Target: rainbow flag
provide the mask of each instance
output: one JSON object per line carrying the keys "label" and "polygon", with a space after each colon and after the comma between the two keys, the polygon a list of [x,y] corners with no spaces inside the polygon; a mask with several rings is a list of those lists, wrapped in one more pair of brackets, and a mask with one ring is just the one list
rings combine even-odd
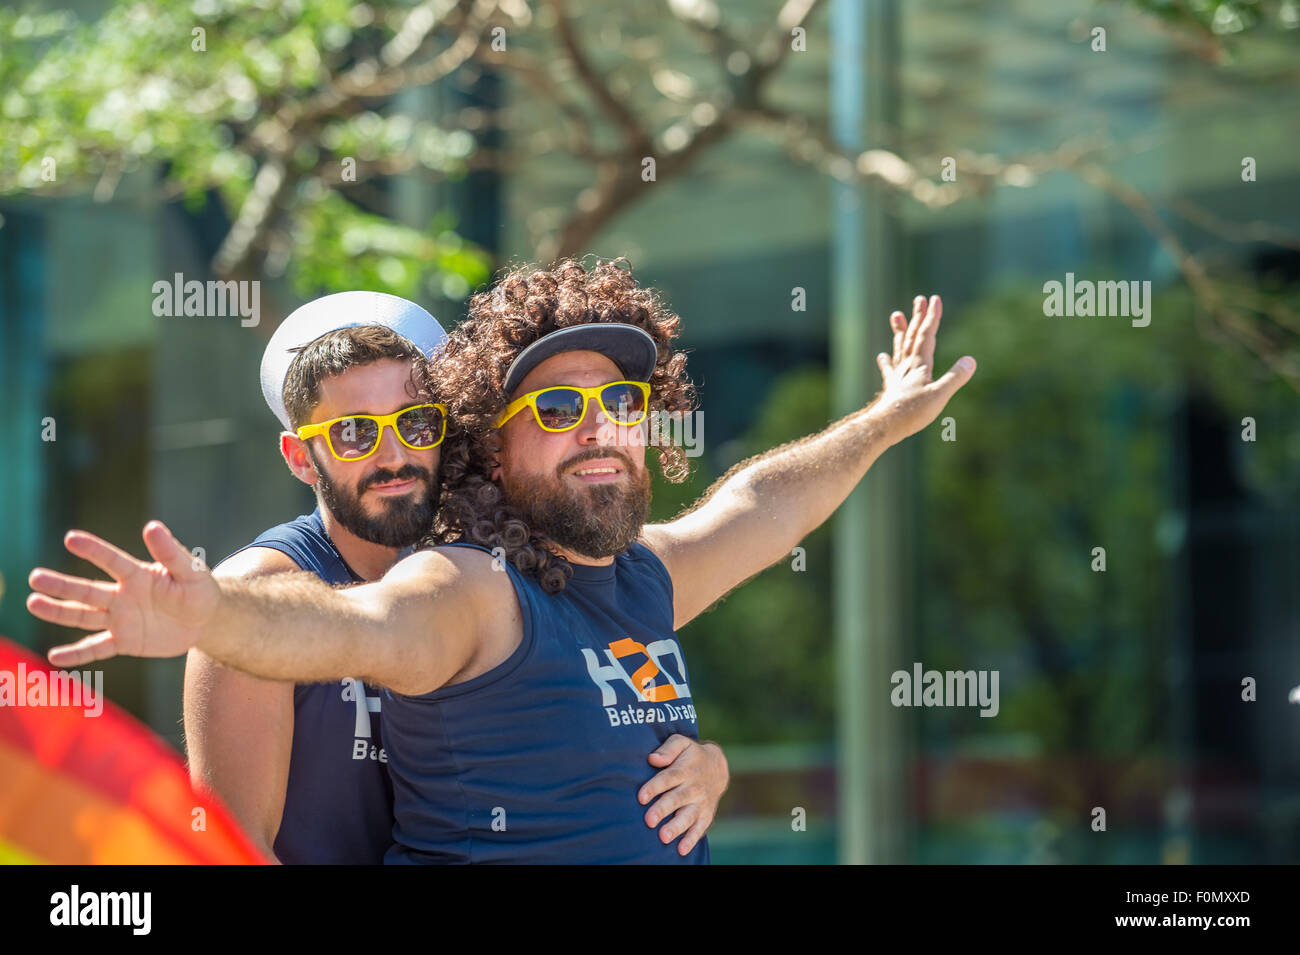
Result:
{"label": "rainbow flag", "polygon": [[65,864],[254,864],[266,861],[216,798],[194,792],[183,762],[167,744],[133,718],[105,700],[92,682],[102,686],[102,678],[77,680],[9,641],[0,637],[0,864],[42,863]]}

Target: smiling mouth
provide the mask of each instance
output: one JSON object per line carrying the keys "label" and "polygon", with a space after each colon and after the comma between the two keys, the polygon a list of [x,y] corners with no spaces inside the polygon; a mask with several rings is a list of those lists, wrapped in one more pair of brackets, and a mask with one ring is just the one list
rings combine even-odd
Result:
{"label": "smiling mouth", "polygon": [[598,483],[616,480],[623,472],[623,468],[615,465],[596,465],[592,466],[581,466],[568,473],[586,483]]}
{"label": "smiling mouth", "polygon": [[404,493],[414,488],[418,483],[417,478],[409,478],[403,480],[372,484],[367,490],[376,491],[382,494],[397,494]]}

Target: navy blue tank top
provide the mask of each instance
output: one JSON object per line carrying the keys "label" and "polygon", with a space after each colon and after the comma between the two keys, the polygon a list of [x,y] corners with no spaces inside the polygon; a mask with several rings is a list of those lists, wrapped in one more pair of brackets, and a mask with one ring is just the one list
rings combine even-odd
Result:
{"label": "navy blue tank top", "polygon": [[523,618],[522,643],[504,663],[473,679],[415,697],[384,690],[384,731],[394,792],[394,843],[386,863],[708,863],[709,850],[706,837],[684,858],[646,825],[636,791],[658,771],[647,762],[648,755],[673,733],[699,738],[685,663],[673,629],[672,586],[665,566],[648,548],[635,543],[608,567],[574,566],[574,575],[560,595],[547,595],[534,578],[503,562],[518,596]]}
{"label": "navy blue tank top", "polygon": [[[392,788],[379,731],[380,689],[352,678],[334,682],[295,685],[294,692],[294,723],[292,747],[283,814],[273,848],[278,859],[285,864],[380,864],[392,842]],[[302,568],[337,586],[360,582],[328,538],[318,510],[267,530],[246,547],[267,547],[284,553]]]}

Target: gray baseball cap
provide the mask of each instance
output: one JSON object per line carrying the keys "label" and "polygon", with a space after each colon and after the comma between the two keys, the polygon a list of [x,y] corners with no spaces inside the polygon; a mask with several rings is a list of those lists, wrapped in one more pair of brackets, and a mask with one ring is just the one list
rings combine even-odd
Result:
{"label": "gray baseball cap", "polygon": [[504,384],[505,394],[511,395],[527,375],[545,359],[564,352],[589,350],[603,354],[615,363],[627,380],[648,382],[657,364],[657,346],[651,335],[637,326],[620,323],[599,322],[568,327],[550,332],[523,350],[509,367]]}

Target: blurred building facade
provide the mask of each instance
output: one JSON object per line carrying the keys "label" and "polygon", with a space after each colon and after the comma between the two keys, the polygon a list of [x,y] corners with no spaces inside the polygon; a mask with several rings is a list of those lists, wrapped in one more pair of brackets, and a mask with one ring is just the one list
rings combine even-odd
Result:
{"label": "blurred building facade", "polygon": [[[1300,682],[1300,611],[1294,586],[1300,532],[1295,513],[1254,486],[1237,419],[1191,381],[1175,398],[1117,392],[1102,423],[1122,460],[1127,424],[1149,410],[1167,424],[1161,462],[1171,508],[1144,534],[1160,536],[1166,562],[1111,575],[1113,587],[1153,588],[1151,629],[1129,635],[1165,660],[1156,718],[1144,739],[1117,753],[1083,739],[1067,750],[946,714],[899,710],[893,728],[907,753],[904,859],[919,862],[1293,862],[1300,858],[1300,730],[1284,689]],[[204,280],[228,221],[215,201],[198,213],[156,200],[148,172],[122,185],[111,202],[11,200],[0,203],[0,391],[11,413],[0,417],[0,437],[13,452],[0,476],[5,507],[0,632],[41,648],[55,636],[24,613],[25,574],[32,565],[71,566],[58,547],[63,529],[82,526],[142,552],[138,529],[156,516],[214,563],[267,527],[311,508],[311,497],[278,460],[275,424],[257,388],[258,360],[274,325],[299,302],[285,285],[263,283],[261,325],[244,329],[237,319],[155,318],[151,285],[177,273]],[[969,149],[1012,157],[1096,134],[1143,143],[1109,168],[1146,194],[1187,200],[1228,222],[1262,220],[1297,229],[1300,189],[1294,107],[1266,61],[1221,74],[1131,18],[1106,13],[1110,50],[1090,51],[1087,27],[1102,14],[1083,4],[926,3],[900,11],[901,129],[892,131],[905,158]],[[666,182],[601,233],[591,252],[629,256],[642,282],[658,286],[686,322],[683,338],[705,410],[705,452],[685,492],[657,485],[661,518],[767,439],[789,438],[765,427],[819,428],[828,412],[782,384],[817,381],[829,362],[832,219],[828,178],[763,136],[743,133],[711,151],[683,178]],[[779,566],[684,631],[701,704],[701,734],[726,746],[735,778],[711,837],[717,861],[834,861],[836,849],[832,684],[823,678],[834,668],[824,603],[830,551],[794,585]],[[1075,273],[1151,279],[1161,292],[1182,285],[1172,259],[1128,207],[1067,173],[1045,172],[1031,188],[1006,188],[941,210],[903,203],[891,296],[902,306],[917,291],[943,294],[946,330],[991,296]],[[573,200],[582,173],[558,157],[445,187],[398,176],[386,184],[393,216],[418,225],[440,208],[456,210],[461,232],[507,261],[534,257],[521,225],[536,209]],[[955,633],[928,603],[947,583],[937,551],[963,545],[925,522],[933,503],[922,485],[901,507],[912,531],[932,533],[911,553],[909,658],[1002,668],[1008,698],[1022,669],[1051,675],[1065,700],[1073,673],[1116,665],[1051,643],[1035,658],[1029,623],[1007,616],[1010,649],[972,661],[950,656]],[[180,748],[180,661],[107,662],[109,694]],[[1261,283],[1294,290],[1300,253],[1220,240],[1204,231],[1187,239],[1190,251],[1229,256]],[[451,84],[407,94],[389,107],[427,115],[511,101],[510,84],[489,73],[464,90]],[[781,78],[780,97],[815,119],[828,116],[826,45],[812,42]],[[801,665],[796,695],[745,693],[728,673],[778,681]],[[1293,403],[1288,434],[1263,436],[1297,484]],[[903,453],[914,476],[937,464],[937,445],[919,441]],[[1124,714],[1125,699],[1100,695],[1072,705]],[[427,300],[444,325],[460,320],[464,303]],[[1111,839],[1094,838],[1089,811],[1109,806]],[[796,590],[813,597],[796,630],[785,630]],[[1003,336],[1047,319],[1025,312],[1005,316]],[[1155,317],[1201,334],[1189,311]],[[722,700],[723,734],[710,726],[710,693]],[[1242,156],[1255,158],[1260,180],[1243,187]],[[1257,678],[1258,703],[1241,701],[1241,678]],[[807,311],[791,310],[793,288],[806,290]],[[939,367],[955,360],[940,335]],[[806,810],[807,828],[791,827],[794,810]],[[1286,422],[1270,404],[1259,419]],[[1207,337],[1198,348],[1232,348]],[[1054,780],[1078,781],[1064,794]]]}

